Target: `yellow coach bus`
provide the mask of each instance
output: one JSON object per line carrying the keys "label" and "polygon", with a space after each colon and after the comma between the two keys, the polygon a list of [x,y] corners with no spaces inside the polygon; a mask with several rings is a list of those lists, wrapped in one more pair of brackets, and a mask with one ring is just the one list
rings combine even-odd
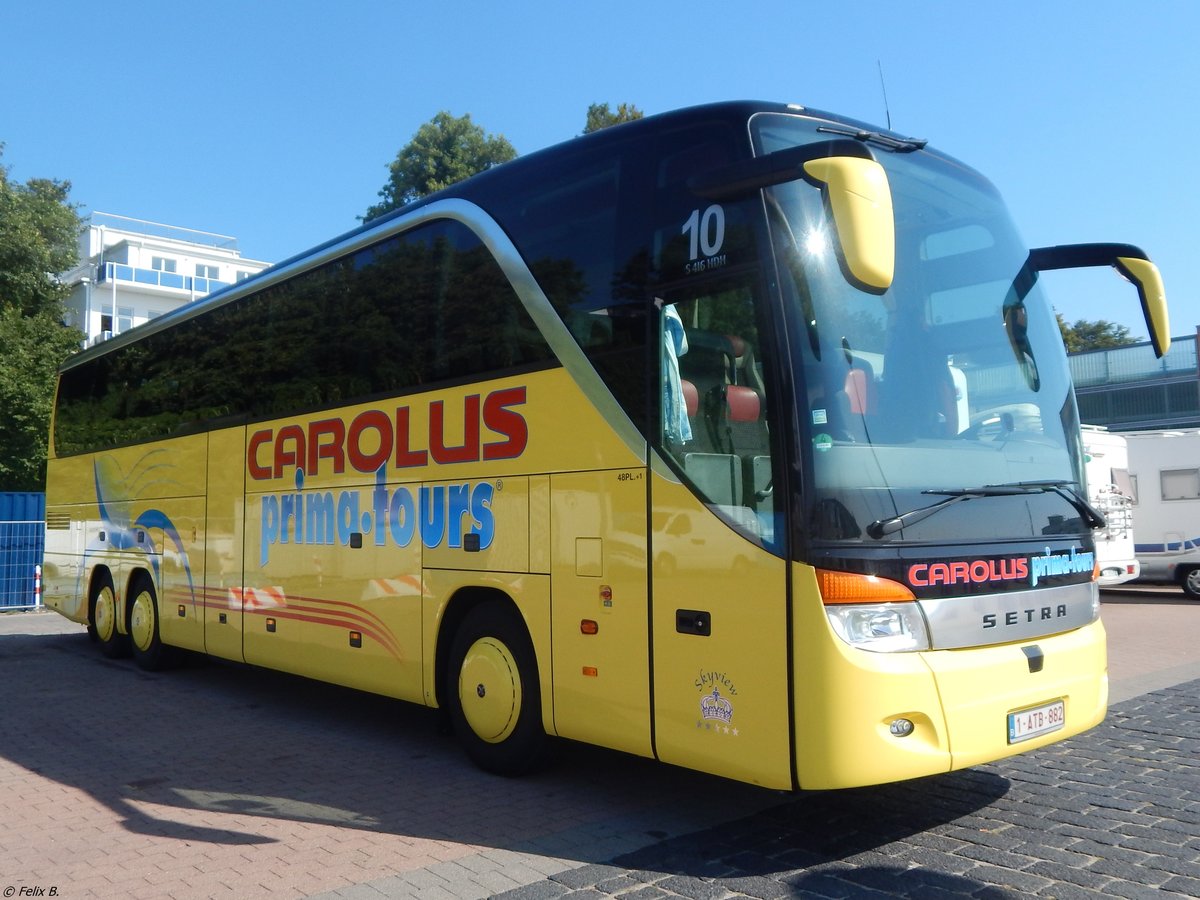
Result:
{"label": "yellow coach bus", "polygon": [[1080,430],[1062,339],[1037,274],[1047,268],[1112,265],[1136,283],[1158,350],[1168,338],[1162,282],[1143,252],[1126,244],[1025,248],[993,187],[975,171],[917,141],[793,104],[727,103],[673,112],[608,129],[497,167],[74,357],[60,371],[48,479],[46,605],[89,627],[103,651],[153,669],[182,648],[445,709],[470,756],[487,770],[514,774],[536,764],[554,735],[778,789],[848,787],[949,771],[1058,741],[1097,724],[1106,713],[1107,677],[1091,529],[1103,520],[1085,501]]}

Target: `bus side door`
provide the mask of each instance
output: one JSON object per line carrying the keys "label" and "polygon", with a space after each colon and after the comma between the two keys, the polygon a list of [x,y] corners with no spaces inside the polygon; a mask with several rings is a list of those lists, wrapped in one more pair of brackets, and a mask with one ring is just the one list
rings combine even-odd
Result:
{"label": "bus side door", "polygon": [[791,789],[785,561],[748,541],[706,507],[687,487],[670,477],[655,473],[652,477],[653,511],[652,557],[654,721],[657,757],[663,761],[776,789]]}
{"label": "bus side door", "polygon": [[656,454],[651,467],[652,647],[656,753],[664,761],[775,788],[791,788],[787,589],[786,565],[782,557],[763,548],[779,541],[783,513],[774,486],[779,463],[773,444],[763,355],[768,346],[759,327],[755,279],[743,271],[689,280],[656,298],[659,366]]}

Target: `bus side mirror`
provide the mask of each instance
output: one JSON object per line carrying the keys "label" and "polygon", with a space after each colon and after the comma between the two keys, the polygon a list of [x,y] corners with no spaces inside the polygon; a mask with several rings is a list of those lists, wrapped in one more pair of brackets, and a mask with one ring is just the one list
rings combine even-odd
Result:
{"label": "bus side mirror", "polygon": [[744,196],[752,191],[804,179],[821,190],[827,212],[834,224],[838,260],[846,280],[858,289],[881,294],[891,286],[894,275],[895,253],[895,230],[892,196],[886,172],[863,143],[857,140],[843,138],[808,144],[737,162],[689,179],[689,188],[695,194],[713,200],[725,200]]}
{"label": "bus side mirror", "polygon": [[1163,282],[1158,268],[1141,249],[1130,244],[1090,244],[1064,245],[1030,250],[1029,267],[1036,271],[1072,268],[1111,266],[1137,287],[1146,325],[1157,357],[1162,358],[1169,348],[1170,338],[1169,318]]}
{"label": "bus side mirror", "polygon": [[1169,316],[1165,298],[1165,289],[1160,272],[1155,264],[1148,259],[1136,257],[1117,257],[1114,267],[1137,287],[1145,321],[1158,358],[1162,358],[1170,347]]}
{"label": "bus side mirror", "polygon": [[890,288],[894,277],[895,257],[895,229],[891,191],[885,170],[873,159],[839,156],[808,161],[803,167],[806,178],[821,188],[827,210],[835,225],[838,257],[844,274],[850,283],[862,290],[882,294]]}

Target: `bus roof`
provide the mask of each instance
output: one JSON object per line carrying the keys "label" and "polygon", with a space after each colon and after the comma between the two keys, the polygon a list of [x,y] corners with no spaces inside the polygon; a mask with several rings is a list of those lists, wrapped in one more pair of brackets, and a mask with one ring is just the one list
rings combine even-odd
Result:
{"label": "bus roof", "polygon": [[275,264],[250,277],[133,328],[68,358],[59,369],[64,371],[256,291],[267,284],[282,280],[311,260],[320,257],[332,248],[348,243],[426,205],[452,197],[468,198],[480,186],[496,178],[506,179],[570,148],[598,149],[606,144],[622,142],[644,131],[654,131],[704,122],[746,123],[756,113],[801,114],[904,141],[909,139],[868,123],[793,103],[742,100],[698,105],[657,114],[606,128],[543,148],[487,170],[369,221]]}

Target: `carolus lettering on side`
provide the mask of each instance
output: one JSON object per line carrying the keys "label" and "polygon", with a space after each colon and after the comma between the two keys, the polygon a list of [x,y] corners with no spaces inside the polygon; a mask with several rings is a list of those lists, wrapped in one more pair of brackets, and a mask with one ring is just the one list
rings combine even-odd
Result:
{"label": "carolus lettering on side", "polygon": [[[376,547],[408,547],[418,536],[424,546],[487,550],[496,535],[492,505],[495,486],[487,481],[388,486],[388,474],[416,468],[518,458],[528,446],[528,425],[519,408],[526,403],[526,387],[519,386],[463,397],[460,428],[447,428],[446,400],[430,400],[426,412],[427,434],[414,434],[412,406],[402,405],[390,412],[375,408],[364,410],[349,420],[329,418],[254,431],[247,444],[247,475],[254,481],[276,481],[294,466],[294,490],[265,493],[261,497],[259,565],[268,565],[272,547],[285,544],[353,547],[371,540]],[[305,488],[316,475],[345,474],[347,468],[372,478],[373,486],[330,490]],[[461,434],[461,442],[447,442],[447,434]],[[483,440],[484,428],[500,439]]]}

